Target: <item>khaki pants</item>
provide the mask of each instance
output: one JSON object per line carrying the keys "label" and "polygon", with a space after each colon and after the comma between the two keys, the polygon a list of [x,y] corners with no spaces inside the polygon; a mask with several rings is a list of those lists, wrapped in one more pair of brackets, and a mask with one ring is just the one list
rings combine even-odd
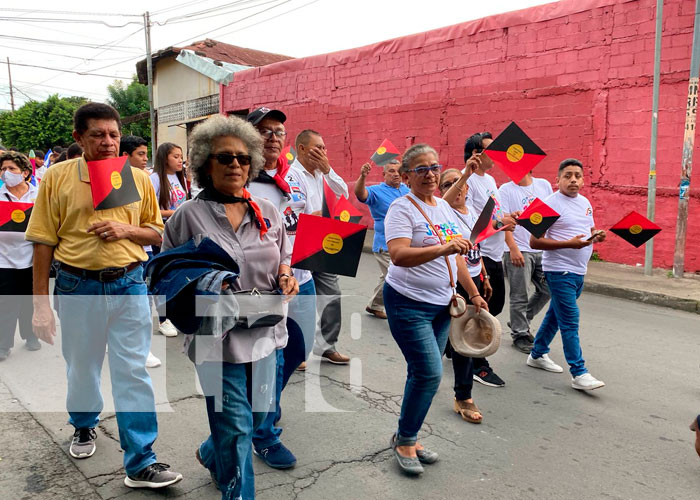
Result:
{"label": "khaki pants", "polygon": [[373,254],[377,262],[381,272],[378,283],[374,291],[373,296],[369,302],[367,307],[373,310],[385,312],[383,296],[383,290],[385,279],[391,261],[388,251],[381,250],[378,252],[374,252]]}

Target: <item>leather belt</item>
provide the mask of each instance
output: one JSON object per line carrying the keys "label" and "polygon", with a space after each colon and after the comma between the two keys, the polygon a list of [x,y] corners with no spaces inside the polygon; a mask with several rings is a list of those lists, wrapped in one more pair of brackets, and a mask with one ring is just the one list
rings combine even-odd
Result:
{"label": "leather belt", "polygon": [[79,268],[62,263],[60,263],[59,269],[73,275],[90,279],[102,282],[111,282],[121,278],[129,272],[142,264],[141,262],[133,262],[125,267],[115,268],[107,268],[99,270],[87,270]]}

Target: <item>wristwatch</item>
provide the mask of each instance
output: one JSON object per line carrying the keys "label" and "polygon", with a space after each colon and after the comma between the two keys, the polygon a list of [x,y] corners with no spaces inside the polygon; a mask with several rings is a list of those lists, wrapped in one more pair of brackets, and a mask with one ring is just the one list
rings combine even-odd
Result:
{"label": "wristwatch", "polygon": [[486,275],[483,275],[483,279],[485,280],[490,279],[490,276],[488,274],[484,274]]}

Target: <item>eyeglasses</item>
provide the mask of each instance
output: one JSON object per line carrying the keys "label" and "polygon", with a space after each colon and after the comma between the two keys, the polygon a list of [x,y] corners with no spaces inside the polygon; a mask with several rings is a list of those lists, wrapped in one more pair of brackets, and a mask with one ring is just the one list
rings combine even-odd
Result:
{"label": "eyeglasses", "polygon": [[448,189],[458,182],[458,179],[453,179],[455,180],[445,182],[439,186],[440,190],[444,191]]}
{"label": "eyeglasses", "polygon": [[208,158],[215,158],[219,164],[226,166],[233,164],[235,159],[240,166],[247,166],[251,164],[251,156],[242,154],[236,155],[228,153],[219,153],[217,154],[210,154]]}
{"label": "eyeglasses", "polygon": [[262,128],[264,129],[258,129],[262,137],[267,140],[271,138],[273,135],[277,138],[283,139],[287,135],[286,131],[282,130],[276,130],[266,129]]}
{"label": "eyeglasses", "polygon": [[428,172],[435,174],[439,174],[440,170],[442,169],[442,165],[438,164],[434,164],[429,166],[419,166],[413,169],[407,169],[406,171],[407,173],[411,172],[415,173],[420,176],[426,176]]}

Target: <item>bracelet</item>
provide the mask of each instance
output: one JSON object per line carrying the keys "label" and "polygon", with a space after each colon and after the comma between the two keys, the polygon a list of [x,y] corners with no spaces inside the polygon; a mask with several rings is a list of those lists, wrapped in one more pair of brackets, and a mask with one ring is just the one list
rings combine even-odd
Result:
{"label": "bracelet", "polygon": [[481,296],[480,294],[476,294],[476,295],[469,297],[470,302],[473,298],[477,297],[480,297]]}
{"label": "bracelet", "polygon": [[490,278],[491,277],[487,274],[484,274],[483,277],[484,280],[489,280]]}

